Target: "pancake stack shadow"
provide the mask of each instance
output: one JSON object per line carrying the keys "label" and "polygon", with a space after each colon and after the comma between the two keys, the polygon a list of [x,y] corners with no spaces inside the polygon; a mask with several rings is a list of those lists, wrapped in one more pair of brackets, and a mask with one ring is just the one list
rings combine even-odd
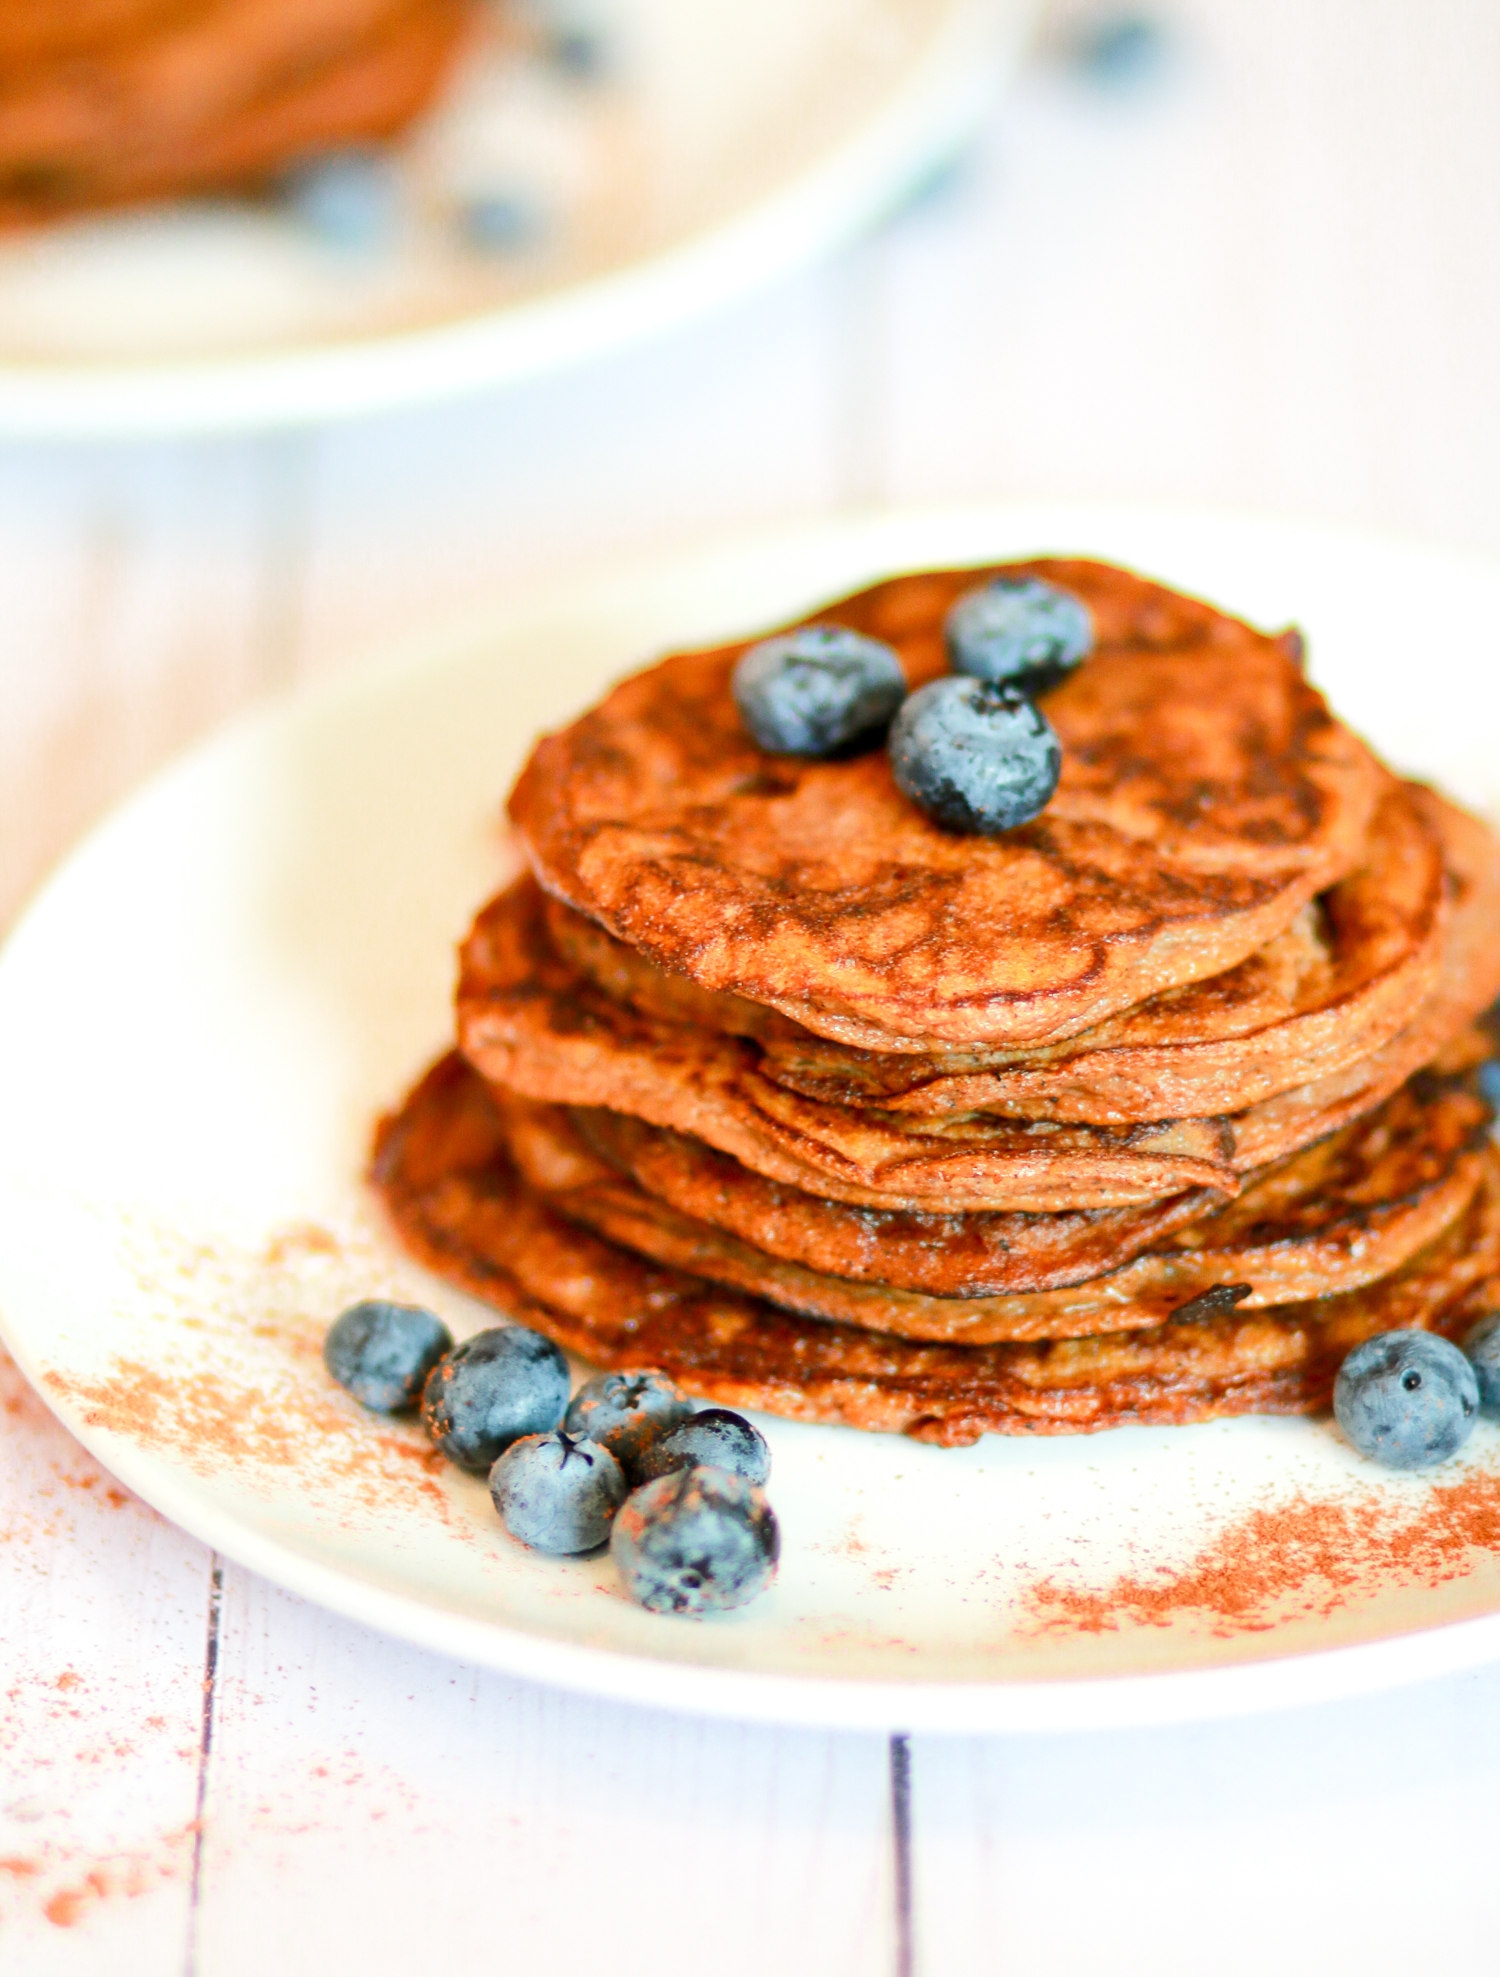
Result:
{"label": "pancake stack shadow", "polygon": [[[1400,781],[1332,714],[1304,676],[1300,638],[1264,634],[1197,601],[1102,564],[1051,559],[1006,567],[1063,585],[1090,607],[1096,648],[1042,703],[1064,745],[1058,793],[1034,822],[992,839],[941,831],[896,790],[882,749],[834,762],[766,755],[742,729],[728,684],[742,645],[665,659],[536,748],[510,800],[530,870],[482,910],[462,951],[456,1045],[379,1128],[373,1174],[405,1242],[430,1266],[599,1365],[656,1367],[715,1401],[959,1445],[987,1432],[1052,1433],[1326,1407],[1341,1357],[1363,1338],[1401,1326],[1459,1335],[1500,1291],[1500,1166],[1476,1072],[1493,1050],[1482,1016],[1500,991],[1500,846],[1489,828],[1426,787]],[[944,671],[942,624],[952,602],[990,570],[897,577],[817,614],[893,644],[914,687]]]}

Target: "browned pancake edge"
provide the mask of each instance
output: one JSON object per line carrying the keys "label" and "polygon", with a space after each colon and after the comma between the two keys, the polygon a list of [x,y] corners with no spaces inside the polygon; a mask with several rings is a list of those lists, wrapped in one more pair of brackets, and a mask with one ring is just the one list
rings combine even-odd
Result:
{"label": "browned pancake edge", "polygon": [[789,1309],[907,1338],[969,1343],[1082,1336],[1159,1325],[1190,1299],[1224,1286],[1237,1286],[1246,1310],[1344,1292],[1388,1276],[1461,1216],[1481,1182],[1489,1106],[1462,1082],[1422,1079],[1398,1093],[1379,1114],[1262,1177],[1228,1208],[1189,1225],[1141,1256],[1090,1280],[1059,1289],[974,1297],[932,1296],[868,1279],[851,1280],[773,1255],[665,1204],[591,1152],[588,1138],[568,1113],[491,1089],[507,1150],[522,1178],[562,1214],[629,1250],[748,1292]]}
{"label": "browned pancake edge", "polygon": [[983,1346],[918,1344],[795,1314],[623,1251],[554,1213],[514,1172],[480,1081],[456,1054],[440,1061],[378,1132],[373,1178],[406,1246],[437,1272],[602,1367],[655,1367],[704,1397],[803,1419],[907,1434],[951,1446],[986,1433],[1061,1434],[1132,1424],[1170,1425],[1247,1412],[1308,1412],[1326,1406],[1337,1366],[1351,1346],[1381,1330],[1415,1326],[1455,1337],[1490,1303],[1500,1285],[1500,1157],[1486,1151],[1484,1184],[1461,1219],[1401,1270],[1379,1284],[1334,1297],[1089,1339]]}
{"label": "browned pancake edge", "polygon": [[1406,1025],[1434,986],[1442,963],[1447,886],[1442,836],[1422,792],[1393,783],[1380,800],[1360,868],[1308,904],[1281,933],[1230,971],[1165,992],[1061,1043],[1026,1049],[950,1049],[929,1055],[863,1051],[816,1036],[773,1009],[703,990],[686,977],[665,972],[556,899],[543,902],[547,937],[558,954],[608,997],[666,1020],[753,1039],[764,1076],[810,1098],[929,1117],[978,1112],[1111,1125],[1233,1112],[1367,1058]]}
{"label": "browned pancake edge", "polygon": [[967,1113],[931,1118],[807,1098],[766,1076],[755,1040],[646,1014],[606,995],[552,948],[537,888],[524,879],[482,911],[463,949],[457,1007],[459,1043],[484,1076],[538,1099],[625,1112],[714,1146],[770,1180],[853,1205],[1051,1213],[1144,1203],[1205,1186],[1232,1196],[1243,1174],[1272,1163],[1373,1108],[1456,1037],[1500,990],[1500,843],[1486,825],[1426,790],[1413,793],[1443,842],[1450,894],[1439,979],[1409,1022],[1368,1058],[1226,1118],[1154,1120],[1116,1127]]}

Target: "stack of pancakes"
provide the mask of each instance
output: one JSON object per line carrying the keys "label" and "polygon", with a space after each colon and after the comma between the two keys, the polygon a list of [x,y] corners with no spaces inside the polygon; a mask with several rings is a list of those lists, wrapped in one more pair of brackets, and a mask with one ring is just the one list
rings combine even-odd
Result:
{"label": "stack of pancakes", "polygon": [[389,138],[430,102],[474,16],[474,0],[67,0],[0,0],[0,225],[26,223],[76,209],[257,184],[290,163],[332,146]]}
{"label": "stack of pancakes", "polygon": [[[716,1400],[955,1444],[987,1432],[1054,1433],[1326,1406],[1339,1360],[1360,1339],[1400,1326],[1459,1333],[1500,1294],[1500,1166],[1476,1072],[1492,1051],[1479,1019],[1500,990],[1500,845],[1487,827],[1430,789],[1397,780],[1305,680],[1298,634],[1269,635],[1135,575],[1093,562],[1045,560],[1006,567],[1070,589],[1094,615],[1095,651],[1041,702],[1064,746],[1061,784],[1040,817],[996,838],[944,832],[897,791],[882,748],[828,762],[767,755],[741,727],[729,686],[742,645],[668,657],[534,750],[510,803],[531,870],[482,911],[462,951],[456,1050],[432,1069],[378,1135],[374,1175],[406,1241],[426,1262],[598,1364],[657,1367]],[[950,604],[993,570],[901,576],[816,614],[894,645],[915,688],[946,669],[942,625]]]}

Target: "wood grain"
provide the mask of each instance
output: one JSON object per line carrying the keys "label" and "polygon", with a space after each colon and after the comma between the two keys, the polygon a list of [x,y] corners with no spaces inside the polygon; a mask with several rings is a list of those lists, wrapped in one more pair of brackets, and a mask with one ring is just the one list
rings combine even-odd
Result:
{"label": "wood grain", "polygon": [[124,1977],[147,1977],[163,1968],[163,1947],[184,1942],[194,1846],[208,1553],[118,1486],[60,1428],[0,1350],[0,1898],[0,1965],[36,1977],[109,1970]]}
{"label": "wood grain", "polygon": [[893,1923],[885,1738],[757,1729],[617,1707],[480,1672],[369,1634],[230,1567],[226,1579],[198,1928],[198,1968],[214,1977],[298,1976],[336,1969],[390,1970],[591,1961],[628,1977],[707,1965],[729,1977],[792,1969],[855,1977],[891,1967]]}
{"label": "wood grain", "polygon": [[[1395,1693],[1253,1720],[1156,1731],[1000,1740],[913,1740],[914,1910],[927,1969],[955,1969],[978,1942],[993,1944],[1006,1977],[1107,1970],[1128,1977],[1266,1977],[1322,1977],[1328,1972],[1398,1973],[1438,1955],[1445,1970],[1479,1974],[1494,1964],[1490,1870],[1500,1833],[1493,1781],[1500,1758],[1500,1670],[1492,1669]],[[1440,1914],[1415,1894],[1439,1890]]]}

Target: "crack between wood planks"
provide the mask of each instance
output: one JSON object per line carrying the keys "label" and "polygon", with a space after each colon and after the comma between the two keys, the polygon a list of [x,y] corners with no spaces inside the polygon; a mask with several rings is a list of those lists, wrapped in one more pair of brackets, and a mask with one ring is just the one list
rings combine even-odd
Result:
{"label": "crack between wood planks", "polygon": [[905,1733],[891,1735],[889,1746],[889,1761],[891,1792],[895,1942],[895,1977],[914,1977],[911,1824],[911,1781],[909,1739]]}
{"label": "crack between wood planks", "polygon": [[207,1613],[205,1653],[200,1724],[200,1739],[193,1833],[193,1847],[189,1896],[188,1934],[183,1977],[197,1977],[199,1967],[198,1946],[199,1906],[204,1852],[206,1803],[214,1723],[216,1679],[220,1637],[223,1582],[223,1562],[216,1552],[212,1556]]}

